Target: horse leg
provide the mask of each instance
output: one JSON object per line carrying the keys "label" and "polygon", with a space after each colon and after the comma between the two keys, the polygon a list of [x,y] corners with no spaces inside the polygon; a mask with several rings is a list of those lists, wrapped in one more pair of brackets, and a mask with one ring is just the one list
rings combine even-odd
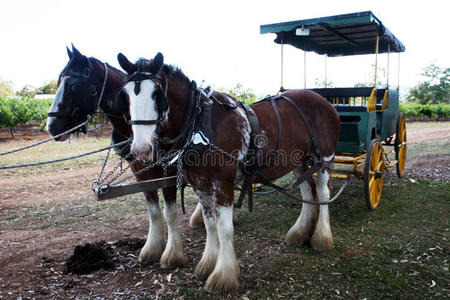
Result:
{"label": "horse leg", "polygon": [[165,249],[161,257],[160,261],[160,265],[162,269],[169,269],[178,267],[182,266],[186,264],[186,259],[182,240],[179,228],[178,219],[177,207],[176,202],[176,189],[177,188],[173,187],[163,189],[163,194],[165,199],[164,212],[165,219],[167,224],[168,232],[167,244]]}
{"label": "horse leg", "polygon": [[[311,245],[315,250],[322,251],[327,251],[333,248],[333,240],[331,231],[329,214],[328,205],[321,205],[320,207],[319,218],[313,235],[311,239]],[[323,173],[319,171],[317,178],[317,190],[318,200],[321,202],[329,201],[330,197],[330,193],[328,185],[329,177],[328,170]]]}
{"label": "horse leg", "polygon": [[[296,222],[291,228],[288,232],[286,236],[286,240],[289,245],[293,245],[300,246],[309,240],[313,232],[314,226],[316,222],[317,218],[318,209],[317,205],[307,204],[309,203],[303,203],[302,206],[301,213]],[[309,179],[300,184],[300,189],[303,200],[313,201],[315,192],[314,187],[315,185],[313,180]],[[294,175],[298,178],[301,174],[301,170],[295,170]]]}
{"label": "horse leg", "polygon": [[233,189],[233,184],[229,184],[223,183],[217,190],[215,187],[215,193],[218,205],[215,211],[217,216],[217,234],[219,241],[219,251],[216,265],[213,271],[208,278],[204,289],[212,293],[224,293],[235,290],[239,288],[239,282],[240,270],[236,258],[234,247],[233,209],[233,200],[234,196]]}
{"label": "horse leg", "polygon": [[191,215],[189,223],[190,227],[196,229],[202,227],[203,223],[202,207],[200,201],[197,205],[195,210],[193,214]]}
{"label": "horse leg", "polygon": [[197,265],[195,269],[194,273],[197,278],[201,280],[206,280],[213,271],[216,264],[217,259],[218,255],[219,245],[217,233],[217,217],[215,211],[215,199],[212,194],[208,194],[197,190],[196,193],[200,201],[201,206],[200,210],[202,213],[207,235],[205,247],[202,257],[200,261]]}
{"label": "horse leg", "polygon": [[[200,202],[199,202],[196,207],[195,211],[194,212],[191,216],[190,219],[189,224],[191,228],[195,229],[199,228],[203,226],[203,222],[202,207]],[[233,224],[236,224],[237,222],[237,218],[235,213],[233,213]]]}
{"label": "horse leg", "polygon": [[158,196],[156,191],[149,191],[144,193],[147,200],[147,210],[149,218],[149,229],[146,242],[143,248],[141,249],[138,260],[143,264],[147,264],[151,262],[159,261],[165,247],[164,232],[162,220],[162,216],[161,209],[159,205]]}

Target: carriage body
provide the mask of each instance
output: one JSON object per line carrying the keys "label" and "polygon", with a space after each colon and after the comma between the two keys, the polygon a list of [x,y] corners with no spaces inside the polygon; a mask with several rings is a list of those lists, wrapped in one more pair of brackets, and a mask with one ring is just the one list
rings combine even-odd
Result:
{"label": "carriage body", "polygon": [[370,95],[374,89],[370,87],[357,87],[355,88],[325,88],[311,89],[325,98],[334,106],[340,116],[341,126],[341,132],[337,150],[340,153],[360,153],[368,149],[369,145],[372,140],[377,138],[383,141],[387,140],[395,135],[399,112],[399,95],[397,89],[376,89],[376,104],[371,106],[370,101]]}
{"label": "carriage body", "polygon": [[[384,170],[396,166],[398,177],[403,176],[406,156],[406,134],[404,117],[399,113],[399,86],[395,89],[389,87],[389,81],[384,89],[377,88],[377,58],[379,53],[388,53],[388,74],[389,72],[389,53],[394,52],[399,53],[405,51],[405,47],[382,23],[371,11],[354,13],[265,25],[260,26],[260,33],[276,33],[274,42],[281,45],[282,60],[281,67],[283,74],[283,45],[287,44],[304,51],[306,61],[306,52],[312,52],[330,57],[371,54],[375,54],[375,76],[373,86],[367,87],[332,88],[315,88],[311,90],[319,94],[329,101],[336,109],[340,117],[340,136],[334,163],[333,178],[348,178],[353,175],[360,179],[364,179],[365,199],[369,209],[375,209],[378,205],[381,195]],[[388,155],[393,149],[388,150],[388,146],[393,146],[395,153],[395,159]],[[353,165],[353,170],[342,168],[338,165]],[[280,90],[284,90],[282,78]]]}

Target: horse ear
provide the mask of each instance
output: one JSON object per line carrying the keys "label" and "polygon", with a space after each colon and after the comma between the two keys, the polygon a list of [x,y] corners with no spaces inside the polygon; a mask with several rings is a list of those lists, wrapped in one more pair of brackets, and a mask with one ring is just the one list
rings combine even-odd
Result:
{"label": "horse ear", "polygon": [[69,47],[66,46],[67,53],[69,57],[69,59],[72,59],[73,55],[74,54],[70,51]]}
{"label": "horse ear", "polygon": [[78,48],[77,50],[73,44],[72,45],[72,54],[74,58],[74,60],[75,60],[81,63],[83,62],[84,55],[81,54],[78,50]]}
{"label": "horse ear", "polygon": [[123,69],[129,74],[133,74],[136,70],[137,69],[136,65],[130,62],[126,56],[121,53],[119,53],[117,57],[119,63],[122,68]]}
{"label": "horse ear", "polygon": [[151,62],[150,65],[150,72],[153,73],[157,73],[160,69],[163,64],[164,58],[163,56],[159,51]]}
{"label": "horse ear", "polygon": [[77,57],[81,57],[82,55],[76,47],[72,44],[72,51],[74,56]]}

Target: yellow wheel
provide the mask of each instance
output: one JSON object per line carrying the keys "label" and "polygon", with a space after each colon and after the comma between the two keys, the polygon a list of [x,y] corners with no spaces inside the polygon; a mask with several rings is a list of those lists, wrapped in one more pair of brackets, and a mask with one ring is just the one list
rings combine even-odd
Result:
{"label": "yellow wheel", "polygon": [[403,176],[404,172],[405,165],[407,152],[407,141],[406,132],[405,119],[403,115],[399,115],[398,121],[397,124],[395,144],[395,151],[397,163],[396,165],[397,175],[399,178]]}
{"label": "yellow wheel", "polygon": [[381,143],[377,139],[373,139],[370,143],[367,154],[365,163],[364,176],[364,184],[365,198],[367,206],[371,211],[377,208],[379,204],[382,192],[383,179],[384,173],[383,150]]}

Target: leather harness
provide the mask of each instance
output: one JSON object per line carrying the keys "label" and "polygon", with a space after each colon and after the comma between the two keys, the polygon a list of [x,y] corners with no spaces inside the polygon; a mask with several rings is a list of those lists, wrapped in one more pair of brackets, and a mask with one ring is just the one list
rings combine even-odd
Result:
{"label": "leather harness", "polygon": [[[260,133],[259,124],[256,114],[250,106],[244,104],[243,106],[249,120],[251,129],[251,141],[249,147],[249,152],[256,157],[246,157],[246,161],[260,162],[249,167],[241,164],[244,172],[244,180],[238,201],[234,206],[238,208],[241,207],[246,193],[248,193],[248,200],[249,210],[253,211],[253,184],[255,181],[271,187],[286,195],[293,197],[286,189],[274,184],[263,174],[262,169],[270,166],[274,161],[262,162],[258,156],[261,152],[259,148],[253,143],[255,135]],[[321,169],[323,170],[328,166],[324,162],[317,143],[312,131],[310,122],[297,104],[291,99],[284,95],[278,95],[265,98],[260,101],[270,101],[277,120],[278,135],[276,149],[276,153],[280,150],[282,142],[283,130],[281,116],[277,102],[282,99],[290,103],[304,122],[310,137],[310,149],[307,154],[310,158],[306,163],[307,170],[296,180],[295,185],[298,185],[311,177],[315,173]],[[317,159],[315,163],[310,155],[312,151]]]}
{"label": "leather harness", "polygon": [[[239,165],[244,174],[244,180],[236,207],[241,207],[246,193],[248,193],[249,203],[249,210],[253,211],[253,192],[252,183],[259,182],[271,187],[290,197],[294,197],[285,189],[274,184],[263,174],[262,169],[269,167],[274,161],[262,161],[260,145],[255,145],[255,138],[260,132],[259,120],[254,110],[248,105],[241,101],[231,104],[220,101],[213,96],[209,88],[205,89],[197,88],[195,81],[191,81],[189,92],[188,102],[186,106],[180,133],[175,138],[161,137],[157,139],[166,150],[167,145],[172,145],[169,150],[176,150],[186,145],[188,140],[192,141],[198,133],[200,142],[190,143],[190,149],[197,151],[199,155],[214,143],[215,134],[212,124],[212,105],[214,101],[227,110],[232,110],[243,107],[251,129],[249,146],[245,161],[239,161]],[[290,98],[282,94],[265,98],[260,101],[270,101],[277,120],[278,135],[277,139],[276,152],[281,149],[283,132],[282,119],[277,101],[284,100],[290,103],[303,121],[310,137],[310,148],[307,154],[310,158],[306,163],[307,170],[297,180],[295,184],[299,184],[308,179],[320,169],[324,170],[328,165],[323,159],[312,130],[310,122],[297,104]],[[161,78],[154,74],[139,71],[128,77],[125,83],[132,81],[136,82],[135,88],[139,89],[139,84],[141,80],[149,79],[156,83],[163,94],[163,98],[159,103],[164,109],[159,108],[157,120],[129,120],[129,125],[158,125],[161,121],[161,114],[167,107],[166,93],[168,86],[164,89],[159,82]],[[315,163],[311,156],[311,152],[317,158]],[[182,191],[181,195],[183,204],[184,196]]]}

